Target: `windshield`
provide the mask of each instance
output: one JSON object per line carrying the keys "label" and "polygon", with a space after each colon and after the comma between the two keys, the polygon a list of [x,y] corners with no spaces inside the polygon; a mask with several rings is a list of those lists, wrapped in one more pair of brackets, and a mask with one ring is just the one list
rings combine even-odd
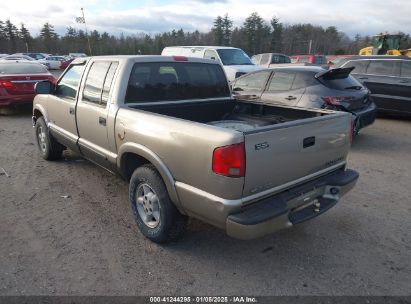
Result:
{"label": "windshield", "polygon": [[247,54],[243,51],[239,49],[219,49],[217,51],[221,60],[224,66],[225,65],[253,65],[253,64]]}

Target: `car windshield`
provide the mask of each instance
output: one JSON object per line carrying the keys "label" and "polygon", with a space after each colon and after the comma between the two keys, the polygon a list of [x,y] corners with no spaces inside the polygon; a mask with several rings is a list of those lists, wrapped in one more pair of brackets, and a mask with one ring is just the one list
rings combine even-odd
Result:
{"label": "car windshield", "polygon": [[36,74],[47,73],[47,69],[43,66],[44,65],[38,64],[37,64],[15,63],[17,64],[0,64],[0,74]]}
{"label": "car windshield", "polygon": [[243,51],[239,49],[219,49],[217,51],[221,60],[224,66],[225,65],[253,65],[253,64],[247,54]]}

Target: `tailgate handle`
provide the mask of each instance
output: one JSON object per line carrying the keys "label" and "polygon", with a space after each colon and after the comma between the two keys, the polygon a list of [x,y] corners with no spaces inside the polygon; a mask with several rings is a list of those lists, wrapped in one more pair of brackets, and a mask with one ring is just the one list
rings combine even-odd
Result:
{"label": "tailgate handle", "polygon": [[303,140],[303,148],[305,148],[315,145],[315,136],[311,136],[313,137],[308,137]]}

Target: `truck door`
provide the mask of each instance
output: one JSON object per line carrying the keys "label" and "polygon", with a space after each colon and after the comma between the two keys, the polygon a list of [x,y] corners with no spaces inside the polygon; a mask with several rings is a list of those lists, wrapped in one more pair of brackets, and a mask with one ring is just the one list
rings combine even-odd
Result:
{"label": "truck door", "polygon": [[55,94],[48,96],[48,122],[50,131],[58,141],[73,150],[78,152],[78,148],[77,144],[78,136],[75,117],[75,109],[77,96],[78,94],[80,81],[83,74],[86,61],[82,62],[84,63],[71,65],[65,72],[56,84]]}
{"label": "truck door", "polygon": [[[86,77],[84,81],[79,95],[76,112],[80,152],[88,159],[110,170],[114,169],[116,158],[116,151],[110,151],[107,122],[110,90],[118,64],[118,62],[106,61],[94,61],[86,72]],[[110,125],[109,128],[114,132],[114,125]]]}

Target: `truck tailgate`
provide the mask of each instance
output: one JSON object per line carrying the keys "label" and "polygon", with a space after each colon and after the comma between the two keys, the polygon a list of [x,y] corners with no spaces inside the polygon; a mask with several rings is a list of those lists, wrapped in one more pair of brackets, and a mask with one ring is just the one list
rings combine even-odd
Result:
{"label": "truck tailgate", "polygon": [[299,120],[277,125],[270,128],[258,129],[244,133],[246,154],[246,170],[243,196],[250,195],[297,180],[324,170],[337,164],[345,161],[350,146],[351,118],[350,114],[340,112],[323,116]]}

